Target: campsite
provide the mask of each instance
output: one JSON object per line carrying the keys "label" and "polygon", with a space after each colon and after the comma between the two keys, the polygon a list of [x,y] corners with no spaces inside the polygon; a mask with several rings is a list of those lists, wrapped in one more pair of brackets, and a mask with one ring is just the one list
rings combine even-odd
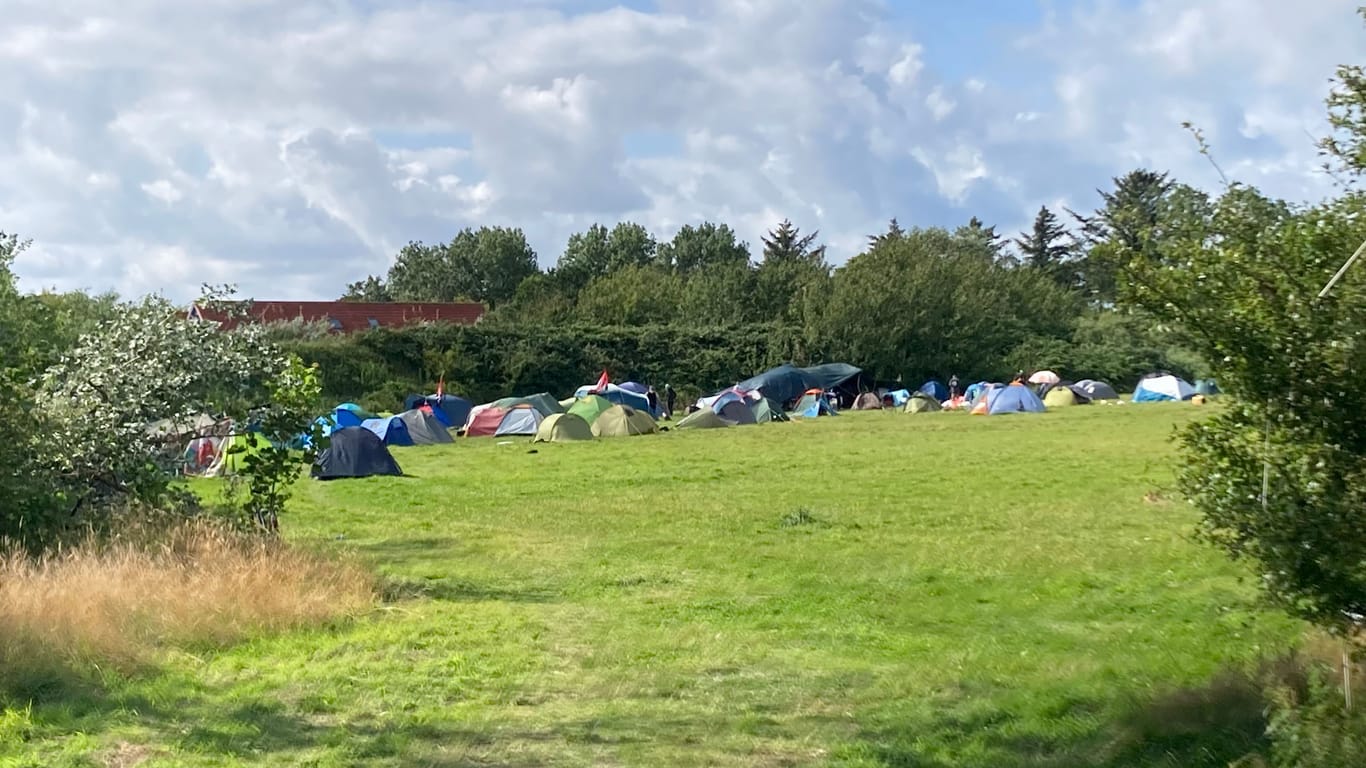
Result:
{"label": "campsite", "polygon": [[[907,765],[1211,765],[1256,741],[1260,703],[1246,687],[1205,688],[1211,678],[1242,675],[1254,659],[1289,647],[1300,628],[1257,604],[1235,566],[1188,538],[1192,511],[1171,496],[1170,430],[1203,412],[1185,402],[978,418],[959,411],[915,415],[888,410],[735,428],[549,444],[474,438],[436,446],[392,448],[405,476],[302,484],[287,534],[292,541],[358,556],[381,572],[388,597],[377,612],[345,625],[284,635],[201,657],[183,656],[150,677],[115,680],[109,698],[80,703],[59,718],[36,708],[25,755],[78,754],[116,741],[149,744],[176,765],[366,764]],[[1220,709],[1213,731],[1187,731],[1209,715],[1179,702],[1208,700]],[[917,456],[911,468],[889,464],[892,455]]]}

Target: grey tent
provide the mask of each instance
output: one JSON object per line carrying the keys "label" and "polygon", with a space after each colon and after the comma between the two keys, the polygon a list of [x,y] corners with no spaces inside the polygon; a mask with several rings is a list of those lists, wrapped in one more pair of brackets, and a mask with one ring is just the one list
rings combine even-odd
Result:
{"label": "grey tent", "polygon": [[1091,400],[1118,400],[1119,396],[1112,386],[1104,382],[1088,379],[1084,379],[1072,385],[1073,391],[1083,394]]}
{"label": "grey tent", "polygon": [[430,445],[454,442],[448,430],[436,416],[422,410],[414,409],[400,413],[398,417],[405,425],[414,445]]}
{"label": "grey tent", "polygon": [[858,410],[877,410],[883,408],[882,400],[876,393],[870,392],[865,392],[856,398],[853,405],[853,409]]}
{"label": "grey tent", "polygon": [[321,480],[368,477],[377,475],[402,476],[402,471],[380,438],[373,432],[362,427],[347,427],[331,432],[329,446],[320,453],[311,471],[312,476]]}
{"label": "grey tent", "polygon": [[727,421],[710,408],[703,408],[688,415],[676,423],[675,428],[681,430],[726,428],[735,425]]}
{"label": "grey tent", "polygon": [[507,397],[494,401],[489,405],[506,410],[514,408],[520,405],[529,405],[544,417],[557,413],[562,413],[566,411],[555,398],[548,393],[543,392],[523,397]]}
{"label": "grey tent", "polygon": [[751,408],[744,401],[736,400],[725,404],[716,414],[732,425],[742,425],[755,424],[757,420]]}

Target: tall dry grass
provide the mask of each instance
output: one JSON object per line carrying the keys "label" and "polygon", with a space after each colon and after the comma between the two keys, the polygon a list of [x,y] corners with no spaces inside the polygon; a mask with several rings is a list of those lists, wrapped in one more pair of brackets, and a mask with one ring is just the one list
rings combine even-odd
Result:
{"label": "tall dry grass", "polygon": [[221,646],[248,637],[323,623],[355,615],[373,604],[377,588],[371,574],[357,563],[299,549],[204,522],[187,522],[153,536],[137,535],[110,542],[92,539],[37,560],[18,555],[0,556],[0,693],[38,689],[99,669],[130,673],[155,662],[167,649]]}

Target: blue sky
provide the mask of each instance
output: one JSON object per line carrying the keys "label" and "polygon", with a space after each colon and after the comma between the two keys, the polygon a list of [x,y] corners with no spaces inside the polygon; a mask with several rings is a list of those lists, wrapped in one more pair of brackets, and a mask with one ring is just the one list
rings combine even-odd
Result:
{"label": "blue sky", "polygon": [[1040,205],[1090,208],[1109,179],[1141,165],[1211,189],[1219,180],[1179,123],[1197,121],[1231,176],[1293,200],[1314,200],[1332,191],[1318,167],[1311,137],[1325,132],[1322,101],[1334,65],[1361,60],[1366,34],[1351,0],[1294,4],[1271,0],[989,0],[953,3],[894,0],[661,0],[650,2],[519,0],[202,0],[196,3],[9,0],[0,42],[0,227],[35,241],[17,265],[23,285],[192,296],[201,282],[230,282],[257,298],[331,298],[368,273],[382,274],[403,242],[447,239],[464,226],[521,226],[548,267],[571,234],[595,222],[638,221],[665,239],[681,225],[708,219],[727,222],[752,244],[782,217],[820,233],[834,261],[843,262],[894,215],[905,225],[955,227],[976,215],[1009,235],[1026,226]]}

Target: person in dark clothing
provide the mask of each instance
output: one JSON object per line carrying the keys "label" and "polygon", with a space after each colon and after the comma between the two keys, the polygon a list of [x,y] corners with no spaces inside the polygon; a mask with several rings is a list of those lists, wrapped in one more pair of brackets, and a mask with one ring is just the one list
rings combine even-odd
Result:
{"label": "person in dark clothing", "polygon": [[659,402],[658,394],[652,386],[647,389],[647,394],[646,394],[651,414],[652,417],[657,415],[659,412],[658,406]]}
{"label": "person in dark clothing", "polygon": [[956,374],[951,376],[948,383],[950,398],[951,400],[956,398],[959,393],[959,388],[960,382]]}
{"label": "person in dark clothing", "polygon": [[670,420],[675,407],[677,394],[670,384],[666,384],[665,389],[665,419]]}

